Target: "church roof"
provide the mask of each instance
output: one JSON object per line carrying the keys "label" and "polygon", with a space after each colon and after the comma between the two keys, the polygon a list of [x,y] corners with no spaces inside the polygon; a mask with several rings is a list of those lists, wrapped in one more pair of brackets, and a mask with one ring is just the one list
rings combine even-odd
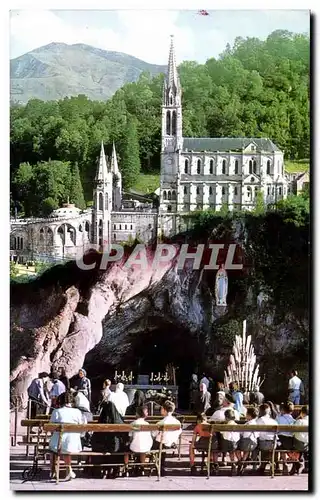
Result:
{"label": "church roof", "polygon": [[190,151],[201,152],[199,151],[218,152],[237,151],[245,149],[250,143],[253,143],[257,146],[256,151],[261,151],[270,153],[275,152],[282,152],[270,139],[264,138],[183,138],[183,151]]}

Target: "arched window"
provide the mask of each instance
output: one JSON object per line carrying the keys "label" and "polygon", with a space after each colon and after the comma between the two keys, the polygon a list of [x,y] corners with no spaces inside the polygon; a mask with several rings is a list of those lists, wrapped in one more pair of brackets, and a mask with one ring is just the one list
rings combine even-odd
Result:
{"label": "arched window", "polygon": [[267,162],[267,175],[270,175],[271,173],[271,163],[269,159]]}
{"label": "arched window", "polygon": [[119,226],[119,230],[123,229],[122,228],[121,223]]}
{"label": "arched window", "polygon": [[238,194],[238,189],[236,186],[234,189],[234,195],[237,196]]}
{"label": "arched window", "polygon": [[209,188],[209,195],[212,195],[213,194],[213,190],[211,186]]}
{"label": "arched window", "polygon": [[130,230],[134,229],[133,228],[132,224],[131,226],[130,224]]}
{"label": "arched window", "polygon": [[166,200],[167,200],[167,195],[166,191],[163,191],[163,199]]}
{"label": "arched window", "polygon": [[279,188],[279,195],[283,194],[282,193],[282,190],[280,186]]}
{"label": "arched window", "polygon": [[176,115],[176,111],[173,111],[172,116],[172,135],[176,136],[176,128],[177,122]]}
{"label": "arched window", "polygon": [[114,229],[115,230],[116,230],[116,226],[115,223],[113,227]]}
{"label": "arched window", "polygon": [[188,173],[189,165],[189,161],[187,158],[185,161],[185,166],[184,171],[187,175]]}
{"label": "arched window", "polygon": [[199,158],[197,161],[197,174],[200,174],[201,172],[201,161]]}
{"label": "arched window", "polygon": [[222,165],[222,174],[226,174],[226,160],[223,160]]}
{"label": "arched window", "polygon": [[199,195],[200,194],[200,190],[198,186],[196,189],[196,194]]}
{"label": "arched window", "polygon": [[222,187],[222,195],[225,195],[225,187]]}
{"label": "arched window", "polygon": [[188,187],[184,186],[184,195],[187,195],[187,188]]}
{"label": "arched window", "polygon": [[[23,239],[21,236],[20,241],[20,249],[23,250]],[[279,194],[281,194],[281,188],[279,188]]]}
{"label": "arched window", "polygon": [[174,189],[172,192],[172,200],[176,200],[176,192]]}
{"label": "arched window", "polygon": [[267,194],[270,195],[270,186],[268,186],[267,189]]}
{"label": "arched window", "polygon": [[166,118],[166,135],[170,135],[171,121],[170,111],[167,111]]}
{"label": "arched window", "polygon": [[171,212],[171,205],[168,205],[167,210],[167,212]]}
{"label": "arched window", "polygon": [[170,99],[170,105],[174,104],[173,103],[173,98],[171,94]]}
{"label": "arched window", "polygon": [[249,174],[252,174],[253,173],[252,166],[252,160],[250,160],[249,163]]}
{"label": "arched window", "polygon": [[99,193],[99,205],[98,209],[102,211],[103,209],[103,197],[102,193]]}
{"label": "arched window", "polygon": [[105,209],[108,210],[109,209],[108,202],[108,193],[106,193],[105,196]]}
{"label": "arched window", "polygon": [[114,234],[114,239],[116,242],[116,234]]}
{"label": "arched window", "polygon": [[258,186],[255,186],[255,195],[257,195],[258,191]]}
{"label": "arched window", "polygon": [[214,163],[212,159],[210,161],[210,167],[208,168],[210,168],[209,172],[211,173],[209,174],[213,174]]}
{"label": "arched window", "polygon": [[257,164],[255,159],[253,162],[253,173],[256,174],[257,172]]}
{"label": "arched window", "polygon": [[250,201],[252,198],[252,191],[250,186],[248,186],[247,189],[247,197]]}
{"label": "arched window", "polygon": [[90,222],[86,221],[85,226],[85,231],[88,232],[89,232],[90,226],[89,227],[89,223]]}
{"label": "arched window", "polygon": [[168,200],[171,200],[171,191],[168,191]]}
{"label": "arched window", "polygon": [[238,160],[235,160],[235,174],[238,174]]}

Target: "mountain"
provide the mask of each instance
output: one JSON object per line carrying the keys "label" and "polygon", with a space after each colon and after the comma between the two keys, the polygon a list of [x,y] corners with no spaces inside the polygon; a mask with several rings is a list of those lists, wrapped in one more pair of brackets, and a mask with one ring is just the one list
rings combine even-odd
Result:
{"label": "mountain", "polygon": [[20,56],[10,61],[11,99],[25,104],[29,99],[34,98],[45,100],[53,100],[62,98],[66,96],[75,96],[82,93],[94,100],[107,100],[125,83],[136,81],[142,72],[148,72],[153,76],[166,70],[165,66],[150,64],[127,54],[104,50],[83,44],[68,45],[64,43],[51,43]]}

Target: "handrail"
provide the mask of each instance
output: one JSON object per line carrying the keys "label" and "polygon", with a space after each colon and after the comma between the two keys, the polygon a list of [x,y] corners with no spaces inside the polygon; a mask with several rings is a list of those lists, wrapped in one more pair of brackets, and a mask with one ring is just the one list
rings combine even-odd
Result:
{"label": "handrail", "polygon": [[57,432],[116,432],[149,431],[171,431],[180,430],[181,426],[177,424],[168,424],[164,425],[154,424],[147,425],[117,424],[61,424],[49,423],[43,425],[44,431]]}

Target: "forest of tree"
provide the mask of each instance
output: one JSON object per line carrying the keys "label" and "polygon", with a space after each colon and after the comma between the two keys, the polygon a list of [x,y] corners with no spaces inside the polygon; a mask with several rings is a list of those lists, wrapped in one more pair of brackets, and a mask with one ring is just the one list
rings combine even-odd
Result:
{"label": "forest of tree", "polygon": [[[106,154],[110,156],[113,140],[117,150],[125,188],[130,188],[139,172],[160,172],[161,109],[163,74],[153,78],[143,73],[137,83],[126,84],[107,102],[90,101],[83,95],[58,101],[45,102],[35,99],[31,100],[24,106],[11,103],[11,129],[10,136],[11,158],[11,198],[16,204],[20,213],[27,215],[44,215],[68,199],[81,206],[92,199],[93,181],[96,171],[101,141],[106,145]],[[254,38],[237,38],[233,47],[228,46],[218,59],[211,58],[204,64],[188,61],[178,66],[183,92],[183,135],[189,137],[269,137],[283,150],[287,159],[297,159],[308,158],[310,150],[309,99],[310,40],[308,36],[277,30],[264,41]]]}

